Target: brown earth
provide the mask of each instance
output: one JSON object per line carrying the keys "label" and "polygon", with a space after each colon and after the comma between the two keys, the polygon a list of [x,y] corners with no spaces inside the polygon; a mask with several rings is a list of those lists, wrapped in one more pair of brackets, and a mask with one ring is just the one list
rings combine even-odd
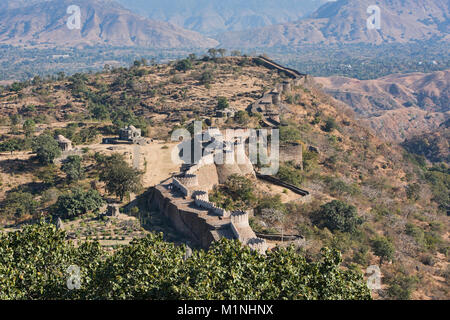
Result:
{"label": "brown earth", "polygon": [[378,136],[390,141],[400,142],[415,135],[435,131],[450,116],[450,69],[427,74],[420,73],[402,74],[395,74],[373,80],[360,80],[337,76],[325,78],[315,78],[316,82],[322,86],[325,91],[352,108],[355,112],[358,118],[363,119],[368,126],[375,130]]}

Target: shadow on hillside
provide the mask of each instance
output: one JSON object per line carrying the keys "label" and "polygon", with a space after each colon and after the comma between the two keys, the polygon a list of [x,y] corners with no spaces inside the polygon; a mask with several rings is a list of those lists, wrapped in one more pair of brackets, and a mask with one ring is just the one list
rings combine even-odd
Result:
{"label": "shadow on hillside", "polygon": [[10,159],[0,160],[0,166],[1,170],[5,173],[29,173],[34,171],[39,165],[35,162],[33,158],[32,158],[28,160],[18,159]]}

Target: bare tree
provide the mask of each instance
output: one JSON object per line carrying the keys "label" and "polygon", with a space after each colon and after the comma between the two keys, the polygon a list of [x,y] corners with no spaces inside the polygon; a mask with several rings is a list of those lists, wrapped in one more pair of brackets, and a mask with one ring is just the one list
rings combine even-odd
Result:
{"label": "bare tree", "polygon": [[266,209],[262,209],[261,215],[262,214],[262,219],[266,220],[271,223],[276,225],[276,227],[280,230],[281,236],[281,240],[283,243],[284,239],[284,233],[286,218],[286,216],[284,212],[272,208],[268,208]]}

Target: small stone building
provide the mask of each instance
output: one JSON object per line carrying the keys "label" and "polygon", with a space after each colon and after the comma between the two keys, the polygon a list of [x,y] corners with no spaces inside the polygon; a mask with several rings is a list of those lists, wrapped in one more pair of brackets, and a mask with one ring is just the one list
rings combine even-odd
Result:
{"label": "small stone building", "polygon": [[72,142],[68,139],[65,137],[61,135],[58,135],[56,141],[58,142],[59,146],[62,150],[63,151],[68,151],[72,149]]}
{"label": "small stone building", "polygon": [[236,109],[232,108],[226,108],[222,110],[217,110],[216,112],[216,116],[222,118],[233,118],[235,115],[237,111]]}
{"label": "small stone building", "polygon": [[119,140],[134,141],[137,139],[141,138],[141,129],[138,129],[132,125],[128,125],[130,126],[120,129],[119,134]]}
{"label": "small stone building", "polygon": [[106,215],[110,217],[115,217],[119,216],[120,212],[119,205],[117,204],[109,204],[107,207],[107,211]]}

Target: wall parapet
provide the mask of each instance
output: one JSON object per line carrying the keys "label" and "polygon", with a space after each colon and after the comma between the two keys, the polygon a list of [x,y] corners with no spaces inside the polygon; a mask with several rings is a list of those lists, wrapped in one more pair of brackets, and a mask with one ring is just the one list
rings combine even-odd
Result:
{"label": "wall parapet", "polygon": [[228,217],[230,216],[230,212],[222,208],[217,207],[215,204],[209,201],[209,197],[207,192],[203,191],[195,191],[194,201],[196,205],[202,208],[210,210],[213,213],[220,216],[224,217]]}
{"label": "wall parapet", "polygon": [[193,187],[198,185],[198,176],[194,174],[191,174],[188,173],[184,174],[176,175],[175,178],[182,184],[186,187]]}
{"label": "wall parapet", "polygon": [[230,225],[232,230],[234,234],[238,240],[244,243],[248,240],[248,232],[245,231],[252,231],[248,221],[249,217],[249,213],[244,211],[233,211],[231,214],[231,221]]}
{"label": "wall parapet", "polygon": [[185,197],[189,197],[190,193],[188,188],[181,183],[177,178],[173,177],[172,180],[172,185],[182,193]]}
{"label": "wall parapet", "polygon": [[249,217],[249,213],[244,211],[233,211],[231,214],[231,222],[234,224],[244,225],[248,225]]}
{"label": "wall parapet", "polygon": [[250,247],[250,249],[258,252],[262,254],[263,254],[267,251],[268,247],[268,246],[267,242],[263,239],[257,237],[255,238],[248,239],[246,245]]}

